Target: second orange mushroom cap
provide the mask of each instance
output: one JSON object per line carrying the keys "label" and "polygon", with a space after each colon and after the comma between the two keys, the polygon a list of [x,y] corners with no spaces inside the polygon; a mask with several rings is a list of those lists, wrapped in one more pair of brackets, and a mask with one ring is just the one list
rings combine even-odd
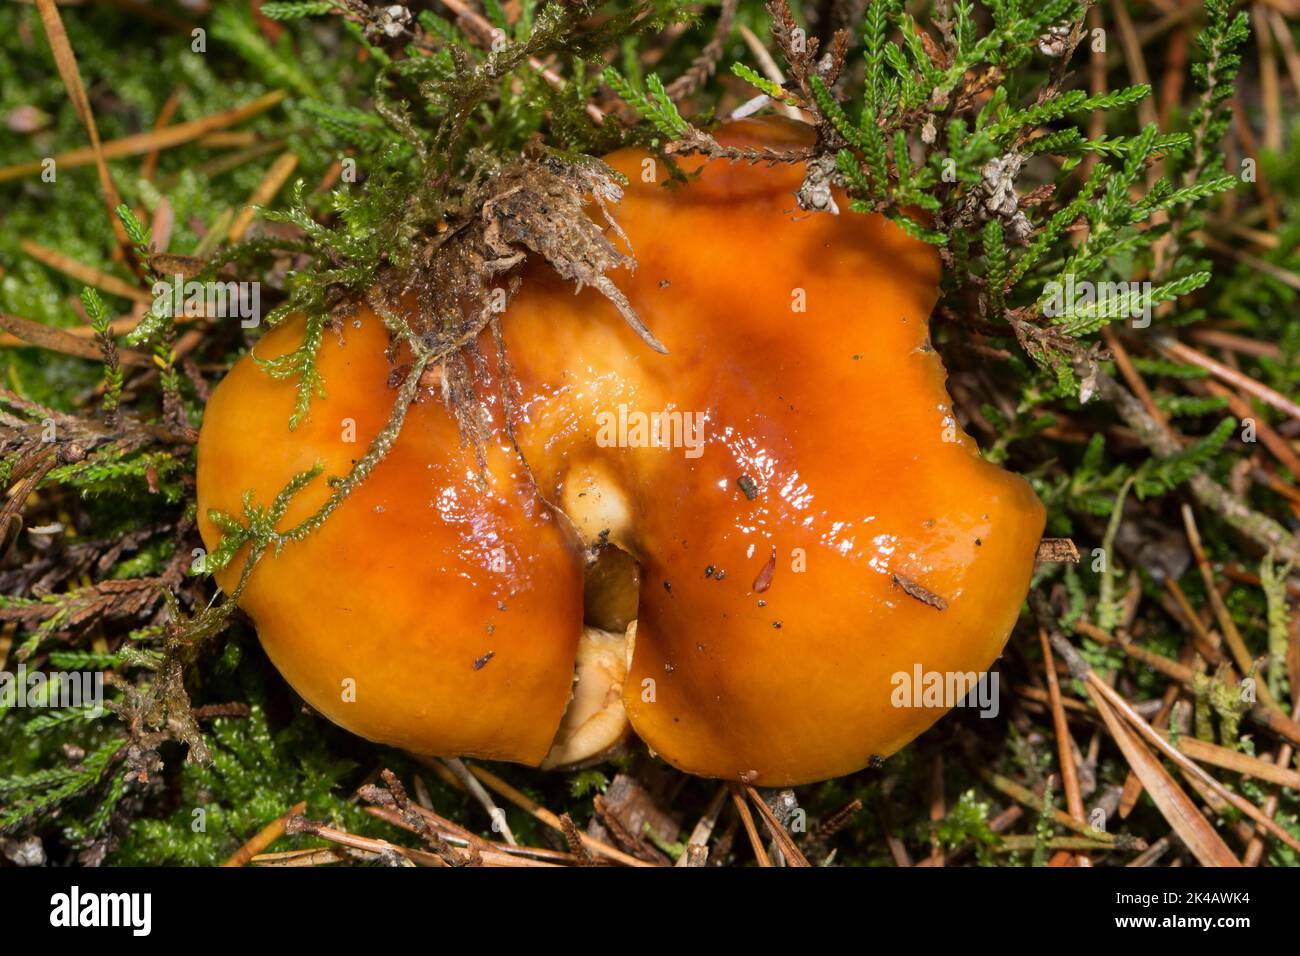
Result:
{"label": "second orange mushroom cap", "polygon": [[[494,420],[486,490],[477,485],[473,450],[460,446],[454,421],[439,401],[416,403],[389,455],[317,532],[260,562],[241,597],[273,662],[312,707],[362,736],[420,752],[536,763],[571,752],[575,733],[603,741],[622,716],[654,752],[684,771],[774,787],[849,774],[908,743],[947,709],[899,700],[899,675],[982,673],[1002,651],[1027,590],[1045,512],[1026,481],[982,460],[955,420],[926,324],[937,295],[939,263],[934,251],[878,216],[807,214],[794,206],[803,168],[685,160],[699,175],[686,186],[663,186],[664,168],[637,150],[606,158],[631,184],[615,211],[639,265],[612,277],[669,354],[651,352],[598,291],[575,291],[543,266],[530,267],[502,322],[513,379],[513,425],[522,461],[504,433],[499,381],[486,371],[479,390]],[[325,340],[318,359],[327,392],[296,431],[288,431],[294,389],[242,359],[209,402],[199,448],[199,522],[209,548],[220,539],[208,509],[238,513],[244,491],[267,503],[298,473],[320,461],[328,474],[344,475],[385,423],[394,401],[383,323],[364,310]],[[640,598],[626,665],[622,643],[582,637],[584,555],[606,543],[628,552],[640,565]],[[751,121],[729,126],[725,138],[735,144],[795,142],[803,132],[785,124]],[[300,322],[272,331],[255,349],[263,360],[290,350],[301,340]],[[284,528],[312,513],[329,493],[319,479],[293,500]],[[609,679],[574,699],[575,658]],[[238,559],[219,579],[229,589],[238,575]]]}

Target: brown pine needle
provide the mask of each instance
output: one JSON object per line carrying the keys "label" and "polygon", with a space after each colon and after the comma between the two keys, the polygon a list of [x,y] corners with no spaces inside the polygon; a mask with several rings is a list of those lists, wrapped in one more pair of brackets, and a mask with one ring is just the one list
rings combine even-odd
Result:
{"label": "brown pine needle", "polygon": [[1076,632],[1105,645],[1117,647],[1139,662],[1181,683],[1190,689],[1196,673],[1191,667],[1143,647],[1124,637],[1115,637],[1085,621],[1076,621],[1073,626]]}
{"label": "brown pine needle", "polygon": [[766,852],[752,815],[739,785],[735,783],[730,783],[729,787],[734,805],[751,844],[755,856],[759,866],[764,868],[773,866]]}
{"label": "brown pine needle", "polygon": [[1101,682],[1089,679],[1087,689],[1111,735],[1157,807],[1195,857],[1205,866],[1240,866],[1240,862],[1192,801],[1182,790],[1173,778],[1125,725],[1096,687]]}
{"label": "brown pine needle", "polygon": [[251,195],[245,207],[238,215],[229,230],[228,237],[231,242],[237,242],[242,239],[257,215],[257,208],[268,204],[280,190],[298,164],[298,156],[291,151],[286,151],[276,159]]}
{"label": "brown pine needle", "polygon": [[785,828],[755,788],[747,785],[745,791],[763,818],[764,822],[782,854],[788,866],[806,868],[811,865]]}
{"label": "brown pine needle", "polygon": [[1171,128],[1170,119],[1174,110],[1183,100],[1184,77],[1186,73],[1189,42],[1189,32],[1184,26],[1180,26],[1173,31],[1169,42],[1159,96],[1159,125],[1163,131]]}
{"label": "brown pine needle", "polygon": [[[88,339],[76,336],[58,328],[15,316],[0,314],[0,328],[11,334],[18,346],[32,346],[79,358],[102,362],[104,356],[98,345]],[[119,359],[123,364],[145,366],[152,365],[152,358],[138,351],[119,349]]]}
{"label": "brown pine needle", "polygon": [[306,801],[301,801],[293,806],[283,815],[265,827],[242,846],[228,859],[221,865],[225,867],[244,867],[256,856],[260,854],[284,833],[289,819],[306,811]]}
{"label": "brown pine needle", "polygon": [[[1078,852],[1112,852],[1117,849],[1114,845],[1083,837],[1052,837],[1045,842],[1045,847],[1050,850],[1059,850],[1066,859],[1072,855],[1071,851]],[[1003,836],[998,842],[990,847],[993,853],[1033,852],[1039,845],[1039,838],[1031,833]]]}
{"label": "brown pine needle", "polygon": [[1252,802],[1228,790],[1216,779],[1170,744],[1132,709],[1122,697],[1093,674],[1090,685],[1098,687],[1110,700],[1118,711],[1149,741],[1163,754],[1206,786],[1218,796],[1258,823],[1266,830],[1293,849],[1300,850],[1300,841],[1266,815]]}
{"label": "brown pine needle", "polygon": [[[143,133],[135,134],[102,144],[101,155],[105,160],[149,153],[154,149],[162,150],[193,141],[214,130],[231,126],[271,109],[288,95],[285,90],[276,90],[241,106],[222,111],[200,119]],[[77,149],[52,157],[60,169],[80,167],[95,162],[97,153],[91,149]],[[40,173],[44,167],[44,160],[0,168],[0,182],[12,181]]]}
{"label": "brown pine needle", "polygon": [[1268,22],[1281,49],[1291,82],[1296,91],[1300,93],[1300,56],[1286,20],[1275,8],[1270,7],[1266,10]]}
{"label": "brown pine needle", "polygon": [[1294,289],[1300,290],[1300,275],[1221,241],[1206,233],[1198,232],[1195,237],[1215,251],[1228,256],[1272,277]]}
{"label": "brown pine needle", "polygon": [[[1095,45],[1090,45],[1088,72],[1089,91],[1094,95],[1100,95],[1108,92],[1106,53]],[[1093,111],[1089,118],[1088,139],[1095,140],[1101,138],[1105,132],[1106,119],[1104,111]],[[1087,10],[1087,28],[1089,32],[1103,28],[1102,12],[1098,6],[1094,5]],[[1099,159],[1096,153],[1088,152],[1081,166],[1081,174],[1085,179],[1091,175],[1093,167]]]}
{"label": "brown pine needle", "polygon": [[[1152,720],[1151,725],[1182,752],[1192,759],[1202,763],[1300,791],[1300,771],[1291,770],[1285,763],[1279,766],[1276,761],[1256,757],[1187,735],[1175,735]],[[1091,719],[1099,719],[1099,714],[1091,704],[1078,703],[1078,707]],[[1040,691],[1039,696],[1046,701],[1047,695]],[[1171,685],[1176,691],[1178,685]]]}
{"label": "brown pine needle", "polygon": [[[1246,866],[1257,866],[1263,857],[1264,849],[1264,841],[1259,834],[1255,833],[1247,847],[1244,860]],[[1273,764],[1280,768],[1288,768],[1291,764],[1294,748],[1289,743],[1280,745]],[[1274,816],[1278,808],[1279,796],[1275,790],[1266,800],[1262,811],[1270,817]],[[1300,699],[1297,700],[1292,710],[1292,717],[1300,717]]]}
{"label": "brown pine needle", "polygon": [[1278,63],[1263,3],[1253,3],[1250,15],[1253,24],[1259,55],[1260,100],[1262,101],[1264,121],[1264,144],[1270,151],[1281,152],[1283,145],[1283,126]]}
{"label": "brown pine needle", "polygon": [[[1246,107],[1238,89],[1228,101],[1233,112],[1232,128],[1246,156],[1258,156],[1262,149],[1256,138],[1250,121],[1245,119]],[[1281,229],[1281,210],[1265,170],[1257,167],[1255,189],[1261,211],[1268,229],[1278,233]],[[1275,269],[1281,274],[1291,275],[1293,281],[1300,282],[1300,277],[1262,259],[1263,264],[1261,271]],[[1217,250],[1234,257],[1238,257],[1238,251],[1228,245],[1220,245]],[[1198,231],[1197,237],[1213,239]]]}
{"label": "brown pine needle", "polygon": [[1184,734],[1176,737],[1168,730],[1160,732],[1176,749],[1199,762],[1300,791],[1300,773],[1285,766],[1278,766],[1275,762],[1255,757]]}
{"label": "brown pine needle", "polygon": [[[479,766],[466,764],[471,773],[492,791],[524,810],[545,824],[558,832],[563,833],[564,829],[558,816],[538,804],[494,774]],[[648,867],[656,865],[639,859],[604,843],[582,832],[580,836],[582,844],[595,853],[629,866]]]}
{"label": "brown pine needle", "polygon": [[728,788],[724,785],[718,788],[701,818],[693,829],[687,844],[687,852],[683,853],[674,864],[678,867],[686,867],[691,865],[690,857],[692,849],[699,848],[707,852],[707,844],[715,828],[723,806],[728,794]]}
{"label": "brown pine needle", "polygon": [[[406,809],[428,820],[446,841],[459,845],[472,846],[482,850],[501,850],[528,857],[544,860],[573,862],[569,855],[558,851],[494,842],[483,838],[462,826],[440,815],[422,802],[409,802]],[[466,788],[444,767],[449,784],[462,791]],[[378,814],[395,812],[391,808],[382,806],[371,806],[366,811]],[[418,833],[422,831],[403,817],[399,825]],[[442,763],[430,758],[419,758],[423,761],[435,762],[442,768]],[[417,788],[423,788],[422,780],[416,776]],[[425,790],[424,797],[429,796]]]}
{"label": "brown pine needle", "polygon": [[[1136,805],[1143,791],[1142,785],[1136,774],[1130,769],[1127,775],[1122,789],[1117,811],[1121,819],[1127,819]],[[1160,708],[1152,721],[1153,726],[1163,730],[1168,726],[1174,708],[1183,693],[1183,687],[1175,682],[1170,682],[1162,695]],[[1186,664],[1195,661],[1195,650],[1185,644],[1181,657]]]}
{"label": "brown pine needle", "polygon": [[1260,441],[1275,458],[1295,476],[1300,476],[1300,455],[1297,455],[1288,442],[1242,398],[1230,389],[1214,381],[1205,383],[1206,390],[1211,394],[1226,399],[1228,409],[1240,421],[1252,419]]}
{"label": "brown pine needle", "polygon": [[148,305],[153,303],[154,297],[151,293],[123,280],[77,261],[59,252],[27,239],[22,239],[19,244],[23,251],[36,260],[83,283],[110,294]]}
{"label": "brown pine needle", "polygon": [[1143,868],[1152,867],[1171,848],[1172,842],[1171,837],[1167,835],[1158,840],[1127,864],[1128,867]]}
{"label": "brown pine needle", "polygon": [[[415,808],[438,822],[439,835],[450,844],[459,848],[471,848],[476,849],[482,862],[487,865],[526,867],[547,867],[574,863],[575,859],[572,854],[538,848],[512,846],[485,840],[461,830],[435,814],[430,814],[422,808]],[[385,822],[418,835],[420,830],[403,819],[400,813],[389,807],[365,807],[367,813]]]}
{"label": "brown pine needle", "polygon": [[[1150,77],[1142,51],[1142,44],[1129,13],[1127,4],[1118,0],[1112,0],[1111,8],[1120,36],[1121,48],[1134,84],[1150,84]],[[1144,126],[1159,123],[1154,98],[1146,97],[1137,105],[1138,117]]]}
{"label": "brown pine needle", "polygon": [[[1202,545],[1202,541],[1190,506],[1185,504],[1181,508],[1188,541],[1205,586],[1206,593],[1223,636],[1240,673],[1249,674],[1254,664],[1254,660],[1247,647],[1216,584],[1211,567]],[[1263,682],[1257,681],[1257,695],[1262,704],[1282,712]]]}
{"label": "brown pine needle", "polygon": [[[1024,685],[1013,685],[1011,690],[1019,696],[1031,701],[1050,707],[1051,699],[1047,691],[1037,687]],[[1063,710],[1075,713],[1091,713],[1087,704],[1070,697],[1062,697],[1061,702]]]}
{"label": "brown pine needle", "polygon": [[375,854],[384,859],[409,866],[416,864],[437,867],[447,867],[448,863],[434,853],[397,845],[385,840],[361,836],[316,823],[296,814],[288,820],[286,831],[293,834],[307,833],[347,848]]}
{"label": "brown pine needle", "polygon": [[[1176,804],[1176,797],[1166,789],[1158,796],[1151,787],[1165,785],[1148,767],[1142,766],[1143,756],[1163,774],[1169,776],[1140,742],[1138,749],[1129,748],[1116,733],[1112,722],[1118,723],[1117,714],[1123,717],[1143,739],[1192,778],[1209,788],[1217,797],[1236,808],[1289,847],[1300,851],[1300,841],[1274,821],[1252,802],[1232,792],[1196,763],[1173,746],[1131,707],[1126,699],[1102,680],[1068,641],[1060,633],[1052,633],[1052,644],[1066,660],[1072,674],[1085,682],[1090,695],[1131,765],[1142,776],[1144,785],[1170,821],[1185,840],[1199,838],[1191,829],[1185,834],[1179,825],[1194,827],[1195,823],[1189,823],[1183,806]],[[1201,851],[1214,854],[1214,846],[1201,845]],[[1186,799],[1171,779],[1167,783]],[[1205,822],[1193,805],[1196,816]],[[1241,865],[1233,856],[1234,863],[1224,865]]]}
{"label": "brown pine needle", "polygon": [[1200,615],[1192,605],[1177,581],[1170,577],[1165,579],[1165,586],[1178,612],[1175,618],[1180,618],[1189,628],[1197,651],[1209,663],[1215,665],[1226,663],[1226,659],[1220,647],[1219,635],[1209,631],[1203,623]]}
{"label": "brown pine needle", "polygon": [[[1144,841],[1124,835],[1118,835],[1103,831],[1096,830],[1086,823],[1077,820],[1064,811],[1053,808],[1051,815],[1054,822],[1079,834],[1106,844],[1114,844],[1123,843],[1138,850],[1146,847]],[[1043,796],[1008,778],[982,768],[979,775],[993,788],[1035,812],[1043,812]]]}
{"label": "brown pine needle", "polygon": [[[1246,375],[1205,355],[1189,346],[1172,339],[1163,339],[1157,343],[1157,348],[1169,359],[1199,366],[1226,383],[1249,393],[1300,422],[1300,405],[1265,385]],[[1300,276],[1295,287],[1300,289]]]}
{"label": "brown pine needle", "polygon": [[1101,331],[1103,342],[1111,353],[1117,369],[1149,415],[1161,428],[1166,434],[1172,434],[1167,417],[1155,402],[1153,396],[1133,364],[1126,350],[1113,330],[1108,326],[1104,326]]}
{"label": "brown pine needle", "polygon": [[89,137],[91,154],[98,171],[101,186],[116,239],[124,249],[129,247],[130,241],[115,211],[122,201],[108,169],[93,113],[55,0],[36,0],[37,8],[59,72],[76,112]]}
{"label": "brown pine needle", "polygon": [[[169,96],[160,109],[154,124],[154,132],[169,126],[179,106],[184,86],[178,86]],[[152,180],[155,173],[160,153],[160,149],[154,149],[147,153],[141,167],[141,177],[146,180]]]}
{"label": "brown pine needle", "polygon": [[227,131],[218,131],[206,135],[199,140],[199,145],[208,148],[227,148],[248,147],[256,144],[260,141],[258,135],[250,130],[231,130]]}
{"label": "brown pine needle", "polygon": [[321,848],[313,848],[260,854],[250,861],[254,866],[288,868],[320,866],[346,862],[353,857],[342,847],[332,846]]}
{"label": "brown pine needle", "polygon": [[[143,317],[127,315],[110,321],[108,328],[111,336],[119,337],[133,331],[139,324]],[[83,340],[92,339],[97,334],[91,325],[80,325],[56,331],[71,337]],[[0,348],[24,347],[31,344],[12,334],[0,335]],[[175,316],[176,325],[207,319],[203,316]],[[41,328],[51,328],[42,324]]]}
{"label": "brown pine needle", "polygon": [[[1225,576],[1235,581],[1256,586],[1262,584],[1258,574],[1250,571],[1238,564],[1227,564],[1224,568]],[[1288,577],[1285,583],[1290,597],[1300,599],[1300,582],[1296,581],[1294,577]]]}
{"label": "brown pine needle", "polygon": [[[1058,753],[1058,761],[1068,811],[1071,817],[1080,823],[1085,823],[1086,819],[1074,756],[1073,742],[1064,709],[1055,662],[1046,630],[1040,627],[1039,632],[1040,643],[1044,657],[1044,665]],[[1080,865],[1087,866],[1092,865],[1086,856],[1080,855],[1078,859]]]}
{"label": "brown pine needle", "polygon": [[[1103,644],[1117,647],[1134,659],[1180,682],[1190,691],[1193,687],[1196,673],[1191,667],[1149,650],[1125,639],[1119,639],[1084,621],[1076,621],[1073,626],[1075,631]],[[1300,744],[1300,723],[1275,710],[1261,705],[1254,706],[1248,713],[1252,720],[1294,744]]]}

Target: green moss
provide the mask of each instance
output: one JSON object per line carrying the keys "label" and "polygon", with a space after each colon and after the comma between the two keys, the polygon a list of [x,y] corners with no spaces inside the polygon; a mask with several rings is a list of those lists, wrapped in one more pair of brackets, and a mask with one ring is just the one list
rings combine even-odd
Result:
{"label": "green moss", "polygon": [[[1198,475],[1224,485],[1255,451],[1217,398],[1198,393],[1204,372],[1135,341],[1134,364],[1176,426],[1195,439],[1175,454],[1161,453],[1095,386],[1119,372],[1096,348],[1108,318],[1086,308],[1061,317],[1044,314],[1045,288],[1069,274],[1095,282],[1150,276],[1154,287],[1137,305],[1163,306],[1158,331],[1171,334],[1213,320],[1277,349],[1237,355],[1242,372],[1287,396],[1300,392],[1300,324],[1293,322],[1296,290],[1280,276],[1201,247],[1198,236],[1230,187],[1244,223],[1260,193],[1221,164],[1229,98],[1246,44],[1244,14],[1213,0],[1197,24],[1196,73],[1161,131],[1135,119],[1149,94],[1112,55],[1105,94],[1095,95],[1039,51],[1040,37],[1080,12],[1074,0],[930,5],[874,0],[837,48],[822,4],[738,2],[733,20],[767,39],[789,82],[777,90],[735,28],[711,42],[722,3],[521,3],[514,21],[493,1],[482,12],[512,43],[492,51],[451,21],[425,9],[397,42],[385,40],[348,5],[326,2],[265,3],[284,31],[270,31],[241,4],[214,4],[201,53],[186,29],[141,28],[109,4],[60,7],[105,142],[150,129],[171,92],[181,90],[175,123],[197,120],[282,88],[287,99],[239,126],[263,144],[251,152],[193,142],[162,151],[151,182],[134,156],[110,162],[140,261],[122,259],[93,165],[0,184],[0,312],[65,329],[126,314],[131,303],[107,293],[82,299],[82,284],[26,254],[26,239],[123,280],[149,284],[148,225],[165,205],[173,218],[168,252],[204,257],[207,269],[262,282],[268,323],[305,311],[310,331],[301,349],[266,370],[299,383],[301,415],[320,392],[313,362],[329,309],[361,290],[419,279],[417,256],[476,220],[490,180],[510,168],[535,136],[566,169],[591,169],[589,158],[626,143],[753,161],[791,158],[728,153],[711,138],[716,117],[760,92],[806,109],[822,131],[820,169],[850,196],[841,216],[880,212],[940,249],[947,268],[932,339],[952,374],[974,389],[970,425],[988,459],[1027,474],[1048,507],[1048,533],[1075,537],[1083,563],[1039,569],[1034,588],[1057,597],[1065,619],[1118,627],[1131,568],[1143,595],[1132,631],[1147,649],[1177,659],[1187,637],[1158,606],[1164,589],[1125,541],[1182,525],[1178,505],[1194,499]],[[493,837],[484,809],[401,756],[350,737],[302,710],[234,614],[194,563],[193,446],[149,430],[201,422],[204,389],[263,332],[217,322],[186,357],[171,354],[179,330],[157,315],[130,344],[158,357],[161,375],[141,382],[127,370],[119,430],[97,392],[114,367],[30,348],[0,350],[5,478],[36,460],[45,419],[68,412],[56,445],[87,452],[58,462],[36,485],[26,527],[67,524],[62,553],[37,554],[26,531],[18,546],[39,572],[4,565],[0,617],[16,625],[8,661],[113,670],[112,714],[0,711],[0,832],[39,834],[59,862],[84,853],[116,863],[216,864],[300,799],[313,819],[414,845],[414,838],[366,815],[351,794],[383,766],[427,781],[437,811]],[[842,864],[889,865],[880,822],[923,854],[932,839],[979,862],[1025,862],[991,850],[993,794],[972,768],[990,766],[1037,789],[1043,812],[1029,813],[1042,863],[1051,826],[1051,722],[1035,712],[1021,725],[952,717],[876,769],[798,791],[812,827],[858,798],[867,808],[829,844]],[[6,163],[40,159],[85,143],[33,7],[11,3],[0,8],[0,146]],[[1300,137],[1255,158],[1277,201],[1277,243],[1251,253],[1280,271],[1300,272]],[[632,759],[562,776],[506,767],[501,774],[533,798],[585,825],[615,773],[640,771]],[[1266,572],[1264,589],[1236,583],[1225,598],[1252,654],[1278,653],[1285,630],[1285,586]],[[231,247],[223,232],[284,149],[299,157],[293,179],[260,216],[267,233]],[[1260,537],[1209,508],[1196,513],[1212,562],[1258,568]],[[228,543],[198,565],[212,571],[246,545],[285,546],[267,501],[227,520]],[[1167,682],[1114,648],[1083,644],[1085,657],[1139,699],[1159,698]],[[1041,682],[1036,634],[1030,625],[1002,666],[1018,685]],[[688,828],[714,797],[716,782],[684,780],[672,804]],[[1224,740],[1249,748],[1221,682],[1203,689]],[[1287,517],[1283,498],[1256,482],[1237,501],[1255,516]],[[989,214],[986,182],[1001,169],[1027,206]],[[156,582],[144,609],[125,609],[101,583]],[[554,831],[512,809],[509,820],[523,842],[558,846]],[[944,754],[949,811],[932,826],[930,770]],[[191,705],[249,703],[249,717],[194,718]],[[1164,832],[1154,809],[1143,803],[1126,825],[1141,833]],[[345,158],[365,184],[316,187]],[[1096,776],[1122,785],[1127,765],[1106,748]],[[527,62],[549,59],[566,84],[555,90]],[[672,80],[702,68],[691,96],[674,98]],[[1296,828],[1296,795],[1282,793],[1278,821]],[[1197,608],[1206,601],[1195,569],[1180,582]],[[998,79],[977,97],[962,88],[988,70]],[[1258,420],[1280,426],[1283,414],[1256,402]],[[1276,695],[1292,694],[1274,665],[1267,678]],[[1295,856],[1270,844],[1270,863],[1294,866]],[[1164,51],[1152,44],[1148,72],[1160,77]],[[1241,792],[1261,803],[1269,791],[1245,782]],[[1093,570],[1092,549],[1101,546],[1108,571]],[[594,123],[586,107],[599,100],[607,120]],[[814,57],[794,32],[822,40]],[[742,836],[728,860],[749,860]],[[439,280],[466,270],[449,259]],[[1113,516],[1131,486],[1129,510]]]}

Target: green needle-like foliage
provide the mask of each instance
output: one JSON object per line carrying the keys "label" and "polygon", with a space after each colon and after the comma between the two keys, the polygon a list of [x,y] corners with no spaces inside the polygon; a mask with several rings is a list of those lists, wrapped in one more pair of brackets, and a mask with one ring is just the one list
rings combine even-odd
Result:
{"label": "green needle-like foliage", "polygon": [[[351,793],[388,766],[426,786],[439,813],[499,840],[478,804],[401,756],[357,740],[303,711],[212,574],[230,573],[236,597],[258,563],[312,535],[393,447],[426,364],[473,372],[462,346],[499,320],[466,314],[504,274],[480,252],[485,208],[513,189],[556,188],[580,211],[589,195],[617,192],[600,155],[633,144],[652,151],[672,173],[663,189],[690,188],[680,159],[801,164],[808,176],[794,215],[884,216],[936,251],[944,272],[930,340],[947,366],[954,410],[987,459],[1026,475],[1048,509],[1048,535],[1073,539],[1079,564],[1039,563],[1033,592],[1086,658],[1133,697],[1160,699],[1168,683],[1088,628],[1178,659],[1190,637],[1167,609],[1169,578],[1198,610],[1212,604],[1187,541],[1190,514],[1227,609],[1260,674],[1201,673],[1185,695],[1197,704],[1190,730],[1246,754],[1258,745],[1234,679],[1253,675],[1274,703],[1293,707],[1294,493],[1286,403],[1300,393],[1300,323],[1295,322],[1300,250],[1300,136],[1263,152],[1239,134],[1261,124],[1249,13],[1227,0],[1211,0],[1186,20],[1156,23],[1135,3],[1147,69],[1136,78],[1109,7],[1074,0],[823,3],[777,0],[595,0],[468,3],[463,17],[438,3],[284,2],[212,4],[208,14],[165,3],[169,23],[143,25],[111,4],[59,5],[104,144],[179,125],[263,102],[236,126],[218,124],[175,145],[114,155],[108,166],[123,204],[109,216],[95,166],[67,160],[87,139],[30,4],[0,6],[0,314],[67,335],[0,350],[0,472],[7,493],[0,528],[0,666],[103,674],[106,709],[0,706],[0,845],[34,836],[54,862],[215,865],[300,800],[313,821],[398,842],[412,838],[365,813]],[[892,862],[874,820],[890,807],[892,836],[977,863],[1038,864],[1050,859],[1060,797],[1050,716],[1035,702],[1006,723],[949,721],[873,770],[796,791],[816,826],[796,840],[817,858],[858,865]],[[246,496],[238,514],[207,514],[224,537],[209,551],[196,533],[195,437],[211,387],[271,326],[301,322],[297,346],[257,367],[297,388],[289,430],[310,417],[328,387],[316,364],[325,337],[358,306],[372,307],[411,356],[385,429],[345,475],[306,470],[276,494]],[[502,770],[528,796],[584,825],[650,759],[640,755],[566,774]],[[180,274],[198,281],[258,282],[266,311],[254,328],[224,317],[191,323],[136,294]],[[735,110],[797,113],[813,127],[810,147],[739,150],[719,143],[718,124]],[[1001,666],[1020,689],[1042,686],[1037,624],[1028,614]],[[1188,30],[1194,56],[1179,100],[1163,101],[1168,29]],[[1278,823],[1298,833],[1295,794],[1225,772],[1226,783],[1257,803],[1276,796]],[[1015,779],[1025,815],[1014,855],[990,824]],[[517,216],[526,258],[573,266],[553,237]],[[930,822],[932,758],[961,750],[978,759],[947,761],[949,812]],[[329,483],[325,505],[295,526],[284,525],[290,501],[313,482]],[[676,790],[688,828],[713,799],[714,783],[687,780]],[[1124,785],[1128,766],[1107,748],[1093,770],[1099,787]],[[1142,802],[1123,826],[1156,838],[1170,829]],[[278,157],[293,154],[293,175],[269,200],[260,191]],[[511,814],[517,837],[539,846],[552,837],[534,819]],[[677,858],[686,836],[655,833],[644,852]],[[467,445],[481,441],[462,402],[450,403]],[[60,156],[52,178],[12,168]],[[1297,855],[1272,842],[1268,862],[1294,866]],[[403,294],[420,298],[415,317],[391,306]],[[255,228],[239,232],[239,215],[256,200]]]}

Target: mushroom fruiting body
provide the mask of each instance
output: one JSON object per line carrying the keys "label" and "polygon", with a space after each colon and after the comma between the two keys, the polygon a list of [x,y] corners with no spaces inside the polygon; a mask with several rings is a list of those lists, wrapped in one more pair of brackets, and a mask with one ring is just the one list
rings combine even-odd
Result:
{"label": "mushroom fruiting body", "polygon": [[[684,160],[699,176],[683,187],[643,181],[646,154],[628,150],[607,157],[631,182],[615,212],[639,264],[612,277],[669,354],[650,351],[605,298],[531,265],[501,324],[512,369],[513,448],[504,428],[499,379],[488,369],[478,384],[493,430],[487,449],[486,490],[478,485],[474,449],[460,445],[455,420],[438,400],[415,403],[387,457],[316,532],[260,560],[240,598],[273,662],[312,707],[358,734],[417,752],[556,764],[598,755],[619,739],[626,723],[663,759],[690,773],[784,786],[843,775],[897,750],[939,718],[945,706],[897,706],[896,675],[982,673],[1001,652],[1027,591],[1045,515],[1027,482],[982,460],[952,416],[941,363],[928,344],[927,319],[936,299],[940,265],[934,251],[878,216],[803,214],[793,203],[803,168]],[[385,326],[365,309],[326,336],[317,362],[327,390],[295,431],[288,430],[295,389],[243,358],[213,394],[199,442],[200,529],[209,548],[221,538],[208,509],[239,513],[243,494],[268,503],[294,475],[322,462],[326,475],[344,475],[385,423],[395,399]],[[607,544],[635,558],[641,583],[635,621],[584,627],[584,573],[589,554]],[[805,135],[797,126],[749,121],[727,128],[728,143],[790,144]],[[285,353],[301,341],[302,324],[290,321],[255,346],[263,360]],[[318,479],[294,497],[282,528],[318,509],[330,490]],[[616,587],[587,600],[590,604],[619,605]],[[229,590],[240,573],[239,557],[218,579]]]}

